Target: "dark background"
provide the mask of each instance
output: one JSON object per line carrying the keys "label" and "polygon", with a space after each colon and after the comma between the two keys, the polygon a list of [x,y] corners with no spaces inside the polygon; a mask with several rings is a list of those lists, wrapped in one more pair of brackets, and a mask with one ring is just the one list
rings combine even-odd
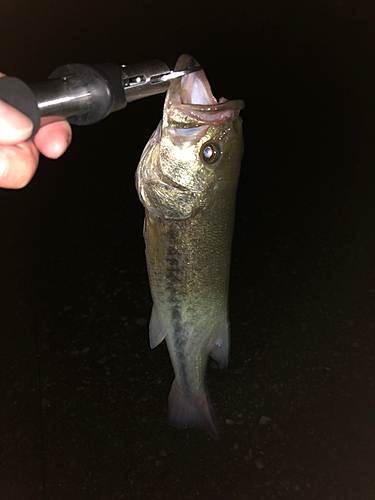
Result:
{"label": "dark background", "polygon": [[206,377],[221,429],[219,443],[197,430],[175,430],[166,423],[167,399],[173,373],[165,345],[149,350],[147,325],[151,306],[145,265],[142,232],[143,209],[135,192],[133,176],[143,148],[162,114],[163,95],[139,101],[96,125],[74,129],[74,141],[65,156],[55,162],[43,159],[32,183],[20,192],[0,190],[0,389],[0,500],[111,500],[141,498],[178,499],[270,499],[369,500],[375,498],[374,302],[375,298],[374,107],[374,2],[323,1],[185,2],[163,1],[45,2],[3,1],[0,18],[0,70],[30,82],[42,80],[57,66],[71,62],[114,62],[132,64],[158,57],[173,66],[180,53],[191,53],[205,69],[215,95],[246,100],[243,116],[246,148],[240,180],[230,295],[232,342],[230,367],[220,373],[211,362]]}

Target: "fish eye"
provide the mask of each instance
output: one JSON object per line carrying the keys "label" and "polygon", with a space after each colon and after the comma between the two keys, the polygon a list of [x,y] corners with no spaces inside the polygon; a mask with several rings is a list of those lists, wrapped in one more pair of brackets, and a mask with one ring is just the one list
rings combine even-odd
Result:
{"label": "fish eye", "polygon": [[216,162],[220,157],[221,152],[220,148],[217,144],[210,142],[208,142],[203,145],[201,149],[201,155],[206,164],[212,164]]}

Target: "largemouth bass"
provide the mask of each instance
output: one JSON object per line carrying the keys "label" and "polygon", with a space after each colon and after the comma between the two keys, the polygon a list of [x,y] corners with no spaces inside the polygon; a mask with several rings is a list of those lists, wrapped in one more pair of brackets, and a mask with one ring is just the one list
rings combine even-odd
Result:
{"label": "largemouth bass", "polygon": [[[244,106],[243,100],[229,101],[223,98],[218,102],[213,95],[205,73],[201,70],[172,81],[165,100],[162,120],[143,151],[136,174],[136,186],[141,201],[145,208],[144,233],[148,273],[153,304],[149,329],[151,349],[166,340],[175,374],[169,397],[169,423],[178,428],[201,428],[217,440],[218,426],[210,404],[204,380],[206,366],[209,354],[222,367],[227,366],[229,349],[228,292],[232,236],[234,223],[236,193],[243,150],[242,123],[239,113]],[[183,55],[177,61],[175,71],[189,69],[199,65],[191,56]]]}

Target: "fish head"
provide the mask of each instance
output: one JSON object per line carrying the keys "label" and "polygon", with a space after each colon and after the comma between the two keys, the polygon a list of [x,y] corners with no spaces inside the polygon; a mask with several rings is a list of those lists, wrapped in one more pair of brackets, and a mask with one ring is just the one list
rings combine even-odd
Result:
{"label": "fish head", "polygon": [[[206,207],[210,200],[210,193],[221,183],[237,183],[243,150],[242,123],[239,113],[245,103],[241,100],[228,101],[222,97],[218,102],[213,95],[207,78],[203,70],[199,70],[172,81],[165,100],[162,120],[145,149],[138,168],[137,179],[138,192],[145,207],[161,217],[169,219],[183,219],[193,216],[197,210]],[[174,71],[188,70],[200,65],[190,55],[182,55],[178,60]]]}

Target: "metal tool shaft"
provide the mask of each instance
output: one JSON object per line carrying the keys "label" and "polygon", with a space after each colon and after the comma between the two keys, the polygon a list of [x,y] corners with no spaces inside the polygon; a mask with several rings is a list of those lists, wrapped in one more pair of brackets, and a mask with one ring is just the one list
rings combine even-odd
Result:
{"label": "metal tool shaft", "polygon": [[124,65],[121,67],[123,84],[127,101],[129,102],[167,91],[170,82],[161,81],[161,76],[167,73],[170,73],[170,68],[162,61],[155,60],[147,62],[147,65],[143,64],[136,64],[128,66]]}

